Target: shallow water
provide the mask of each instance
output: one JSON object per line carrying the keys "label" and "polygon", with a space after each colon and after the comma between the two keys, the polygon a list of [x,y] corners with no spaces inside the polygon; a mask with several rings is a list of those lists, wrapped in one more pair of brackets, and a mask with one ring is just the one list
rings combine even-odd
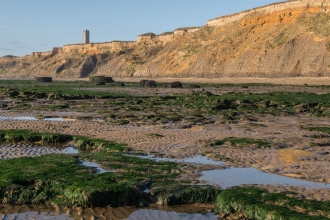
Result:
{"label": "shallow water", "polygon": [[218,219],[215,215],[214,213],[202,214],[190,214],[184,213],[170,212],[158,210],[144,209],[133,212],[126,220],[134,220],[149,219],[176,220],[216,220]]}
{"label": "shallow water", "polygon": [[58,214],[50,212],[42,212],[36,211],[33,211],[29,212],[22,213],[6,214],[0,214],[0,218],[4,220],[29,220],[40,219],[55,220],[60,219],[65,220],[69,220],[74,219],[64,214]]}
{"label": "shallow water", "polygon": [[[299,186],[309,188],[330,188],[330,184],[321,183],[313,182],[305,180],[297,179],[274,174],[266,173],[256,169],[252,168],[231,168],[229,169],[217,170],[201,171],[202,175],[199,179],[210,185],[217,185],[223,188],[228,188],[236,186],[255,184],[253,185],[262,184],[280,185]],[[166,161],[179,162],[194,163],[210,165],[224,165],[225,163],[221,161],[214,161],[206,157],[199,155],[191,158],[181,159],[155,158],[151,155],[147,156],[138,156],[139,158],[143,158],[158,161]]]}
{"label": "shallow water", "polygon": [[65,119],[64,118],[54,117],[47,117],[42,120],[49,121],[65,121]]}
{"label": "shallow water", "polygon": [[61,151],[60,153],[67,154],[77,154],[80,152],[78,150],[72,147],[68,147],[62,150]]}
{"label": "shallow water", "polygon": [[185,219],[194,220],[216,220],[217,218],[214,213],[209,213],[210,211],[209,207],[204,207],[191,205],[173,206],[172,207],[152,205],[149,208],[139,209],[132,207],[104,208],[88,208],[84,209],[78,208],[57,210],[54,208],[42,206],[34,206],[32,207],[24,205],[20,206],[13,205],[3,205],[0,209],[0,219],[13,219],[17,220],[30,219],[62,219],[60,220],[73,219],[125,219],[129,220],[142,219],[149,219],[151,220],[156,219],[187,220]]}
{"label": "shallow water", "polygon": [[[23,120],[34,121],[39,120],[39,119],[31,116],[0,116],[0,120],[15,120],[13,121],[18,120]],[[45,117],[44,119],[40,119],[41,120],[50,121],[76,121],[76,119],[65,118],[59,117]]]}
{"label": "shallow water", "polygon": [[[225,163],[221,161],[214,161],[204,156],[199,155],[189,158],[178,159],[162,158],[156,158],[151,155],[147,156],[137,156],[137,157],[146,159],[150,159],[158,162],[161,161],[178,162],[193,163],[209,165],[224,165]],[[133,156],[131,155],[125,155],[128,156]]]}
{"label": "shallow water", "polygon": [[104,170],[106,169],[101,168],[99,164],[93,162],[89,162],[81,160],[80,160],[82,164],[83,165],[89,167],[96,168],[96,173],[99,174],[100,174],[108,172],[114,172],[116,171],[108,170]]}
{"label": "shallow water", "polygon": [[19,116],[15,117],[7,116],[0,116],[0,120],[28,120],[32,121],[31,120],[33,121],[38,120],[37,118],[29,116]]}
{"label": "shallow water", "polygon": [[253,168],[232,168],[230,169],[218,170],[202,171],[202,175],[199,179],[204,181],[208,184],[213,185],[218,185],[224,188],[228,188],[241,185],[248,184],[261,184],[282,185],[299,186],[309,188],[330,188],[330,184],[320,183],[314,182],[282,176],[274,174],[269,174]]}

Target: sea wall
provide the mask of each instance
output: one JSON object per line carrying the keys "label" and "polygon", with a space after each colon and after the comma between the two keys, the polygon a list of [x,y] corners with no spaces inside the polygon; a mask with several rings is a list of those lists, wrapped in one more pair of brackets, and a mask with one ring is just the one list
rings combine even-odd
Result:
{"label": "sea wall", "polygon": [[132,47],[137,43],[133,41],[114,41],[112,42],[100,43],[80,44],[75,44],[65,45],[61,48],[61,52],[64,53],[71,53],[90,54],[98,54],[108,52],[113,52],[123,50]]}
{"label": "sea wall", "polygon": [[207,22],[207,26],[217,26],[217,27],[225,25],[229,23],[237,21],[249,15],[257,13],[258,14],[265,14],[272,13],[283,10],[291,10],[305,8],[307,9],[311,7],[319,7],[320,9],[325,8],[330,6],[330,0],[297,0],[293,1],[289,1],[285,2],[275,3],[261,7],[256,8],[238,13],[225,16],[224,16],[210,20]]}

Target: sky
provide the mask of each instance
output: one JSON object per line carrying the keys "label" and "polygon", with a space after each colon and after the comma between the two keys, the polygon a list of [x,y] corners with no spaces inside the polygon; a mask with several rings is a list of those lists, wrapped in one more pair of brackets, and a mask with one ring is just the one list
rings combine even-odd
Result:
{"label": "sky", "polygon": [[71,44],[82,43],[82,31],[87,28],[90,32],[90,39],[91,43],[102,42],[109,42],[114,40],[131,41],[135,41],[138,35],[150,32],[157,34],[174,30],[181,27],[202,26],[211,19],[279,1],[277,0],[237,0],[233,1],[225,0],[0,0],[0,57],[6,55],[24,56],[36,52],[43,52],[52,50],[53,47],[60,47],[67,44]]}

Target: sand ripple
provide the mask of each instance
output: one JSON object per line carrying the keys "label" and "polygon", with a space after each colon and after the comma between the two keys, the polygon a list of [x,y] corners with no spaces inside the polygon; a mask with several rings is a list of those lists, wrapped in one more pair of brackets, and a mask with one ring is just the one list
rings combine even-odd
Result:
{"label": "sand ripple", "polygon": [[40,146],[26,145],[10,145],[6,146],[0,146],[0,159],[5,159],[23,157],[31,157],[38,156],[46,154],[56,154],[61,153],[61,150],[54,148]]}

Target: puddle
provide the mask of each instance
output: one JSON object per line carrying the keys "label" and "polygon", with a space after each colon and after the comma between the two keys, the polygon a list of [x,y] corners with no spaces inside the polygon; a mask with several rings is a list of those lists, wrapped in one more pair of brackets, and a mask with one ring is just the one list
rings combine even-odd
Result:
{"label": "puddle", "polygon": [[127,218],[124,220],[131,220],[150,219],[175,220],[216,220],[218,219],[214,213],[202,214],[192,214],[173,212],[168,212],[159,210],[143,209],[144,210],[139,210],[134,212]]}
{"label": "puddle", "polygon": [[46,117],[42,120],[49,121],[65,121],[64,118],[59,118],[53,117],[55,118],[49,117],[50,118]]}
{"label": "puddle", "polygon": [[[199,179],[210,185],[218,185],[223,188],[228,188],[236,186],[245,185],[256,185],[258,184],[263,185],[267,184],[276,185],[299,186],[309,188],[330,188],[330,184],[321,183],[298,179],[283,176],[274,174],[266,173],[257,169],[251,168],[231,168],[229,169],[219,170],[201,171],[202,175]],[[224,165],[225,163],[221,161],[214,161],[206,157],[202,156],[196,156],[191,158],[179,159],[158,158],[154,158],[151,154],[147,156],[138,156],[139,158],[150,159],[156,161],[162,161],[181,162],[202,164],[209,165]],[[128,156],[133,156],[131,155],[125,155]]]}
{"label": "puddle", "polygon": [[31,120],[33,121],[38,120],[37,118],[29,116],[22,116],[14,117],[4,116],[0,116],[0,120]]}
{"label": "puddle", "polygon": [[[0,120],[23,120],[34,121],[39,120],[38,118],[30,116],[0,116]],[[51,121],[76,121],[77,119],[66,118],[56,117],[47,117],[47,115],[44,119],[40,119],[40,120]]]}
{"label": "puddle", "polygon": [[58,214],[50,212],[43,212],[35,211],[31,211],[29,212],[22,213],[8,214],[0,214],[0,218],[4,220],[14,220],[12,219],[19,220],[27,220],[40,219],[55,220],[59,219],[66,220],[72,220],[74,219],[65,214]]}
{"label": "puddle", "polygon": [[168,206],[150,205],[150,207],[143,209],[138,209],[134,207],[129,207],[127,206],[115,208],[108,207],[104,208],[97,207],[93,208],[64,208],[60,209],[42,206],[14,205],[9,205],[5,204],[0,206],[0,218],[3,219],[9,220],[16,219],[14,220],[39,219],[57,219],[61,220],[82,219],[125,219],[129,220],[142,219],[159,220],[157,219],[182,220],[215,220],[217,219],[214,213],[210,213],[210,207],[196,206],[194,205]]}
{"label": "puddle", "polygon": [[[139,210],[132,213],[128,217],[122,219],[128,220],[139,220],[141,219],[156,220],[160,219],[165,220],[188,220],[186,219],[193,220],[216,220],[218,219],[214,213],[204,214],[189,214],[185,213],[169,212],[158,210],[145,209],[143,210]],[[31,212],[20,213],[8,214],[0,214],[1,219],[6,220],[14,220],[12,219],[19,220],[41,219],[54,220],[72,220],[75,218],[72,218],[66,214],[60,214],[49,212],[29,211]],[[113,218],[116,219],[120,219],[122,218]]]}
{"label": "puddle", "polygon": [[102,168],[101,168],[99,164],[93,162],[89,162],[81,160],[80,160],[82,165],[93,168],[96,168],[96,173],[99,174],[110,172],[116,172],[112,170],[106,170]]}
{"label": "puddle", "polygon": [[[111,170],[106,170],[100,167],[100,165],[96,163],[92,162],[88,162],[86,161],[80,160],[81,164],[88,167],[96,168],[96,173],[99,174],[100,174],[108,172],[116,172]],[[60,153],[67,154],[78,154],[79,152],[78,150],[72,147],[68,147],[60,151]]]}
{"label": "puddle", "polygon": [[77,154],[80,152],[78,150],[72,147],[68,147],[60,151],[60,153],[67,154]]}
{"label": "puddle", "polygon": [[208,184],[213,185],[218,185],[223,188],[228,188],[241,185],[248,184],[263,184],[280,185],[299,186],[309,188],[330,188],[330,184],[320,183],[291,178],[273,174],[266,173],[256,169],[252,168],[232,168],[230,169],[220,170],[202,171],[202,175],[199,179],[204,181]]}
{"label": "puddle", "polygon": [[[147,155],[149,156],[136,156],[140,158],[153,160],[159,162],[165,161],[174,162],[179,162],[192,163],[210,165],[224,165],[225,163],[221,161],[214,161],[204,156],[199,155],[189,158],[179,159],[161,158],[156,158],[151,155]],[[133,155],[124,155],[127,156],[135,156]]]}

